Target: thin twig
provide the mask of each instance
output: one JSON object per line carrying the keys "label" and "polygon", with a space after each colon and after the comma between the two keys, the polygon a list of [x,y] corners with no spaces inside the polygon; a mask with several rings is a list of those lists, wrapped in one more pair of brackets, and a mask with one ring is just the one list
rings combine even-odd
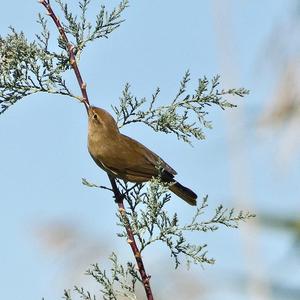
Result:
{"label": "thin twig", "polygon": [[55,14],[50,4],[50,0],[39,0],[40,3],[46,8],[47,12],[47,14],[51,17],[55,24],[64,42],[66,43],[68,52],[69,54],[70,64],[73,69],[77,79],[79,86],[81,90],[82,96],[81,102],[85,105],[87,111],[90,105],[88,97],[86,88],[86,84],[83,80],[79,69],[78,66],[74,52],[74,46],[70,43],[63,27],[59,19]]}
{"label": "thin twig", "polygon": [[150,280],[151,276],[146,273],[145,269],[140,250],[138,249],[132,229],[129,222],[124,204],[123,197],[118,188],[114,178],[109,175],[108,174],[109,180],[110,180],[115,197],[115,201],[117,204],[119,208],[119,210],[124,222],[124,226],[126,230],[128,238],[128,242],[131,248],[136,260],[139,272],[141,276],[144,287],[147,297],[148,300],[154,300],[150,284]]}
{"label": "thin twig", "polygon": [[[150,276],[146,273],[141,255],[136,243],[129,221],[127,217],[122,195],[121,194],[116,184],[115,179],[109,176],[109,177],[116,200],[115,200],[118,205],[120,213],[124,221],[124,225],[127,233],[128,238],[128,242],[132,250],[136,260],[139,272],[141,276],[142,280],[148,300],[154,300],[150,284]],[[79,69],[77,64],[76,59],[74,52],[74,46],[70,43],[64,30],[58,18],[53,11],[49,0],[38,0],[47,10],[48,14],[52,19],[57,27],[60,34],[65,43],[66,43],[69,55],[71,67],[72,67],[74,71],[83,96],[81,101],[85,106],[87,110],[90,105],[88,98],[86,87],[86,84],[83,80]]]}

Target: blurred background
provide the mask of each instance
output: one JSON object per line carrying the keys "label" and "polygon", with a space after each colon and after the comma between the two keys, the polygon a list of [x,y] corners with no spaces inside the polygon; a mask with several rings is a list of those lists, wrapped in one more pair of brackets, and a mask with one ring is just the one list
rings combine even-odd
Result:
{"label": "blurred background", "polygon": [[[245,87],[252,93],[244,99],[234,99],[238,108],[225,111],[211,107],[209,117],[215,128],[206,131],[207,140],[194,143],[194,147],[178,142],[175,137],[155,133],[139,124],[129,126],[122,131],[139,140],[161,156],[178,171],[180,180],[198,193],[199,197],[209,194],[208,216],[218,204],[257,213],[257,218],[241,225],[239,230],[223,228],[216,232],[193,236],[194,243],[208,243],[208,255],[217,259],[214,266],[194,266],[188,271],[182,266],[175,272],[168,251],[158,245],[144,255],[156,299],[247,300],[300,299],[300,191],[299,176],[300,156],[300,87],[299,82],[300,68],[300,6],[297,0],[257,1],[218,0],[210,1],[132,1],[124,16],[126,22],[106,40],[98,41],[89,47],[79,63],[87,84],[91,102],[112,112],[110,105],[116,104],[126,82],[130,82],[133,94],[150,98],[158,85],[161,89],[160,103],[166,103],[176,95],[182,75],[188,68],[192,76],[190,92],[196,87],[198,77],[221,74],[222,88]],[[64,289],[71,289],[75,284],[99,291],[99,287],[84,273],[92,263],[99,262],[101,267],[108,267],[107,258],[113,250],[125,261],[132,256],[124,241],[116,237],[116,208],[109,192],[88,188],[80,183],[82,177],[101,185],[108,184],[106,176],[91,160],[86,147],[87,121],[83,105],[66,98],[39,94],[21,100],[0,117],[1,193],[0,199],[1,209],[0,227],[1,241],[0,253],[1,261],[0,282],[2,299],[61,299]],[[35,21],[37,14],[45,9],[35,1],[4,2],[0,14],[1,36],[7,35],[9,24],[22,31],[32,40],[39,29]],[[194,209],[174,197],[169,206],[170,211],[178,211],[184,222],[190,219]],[[74,91],[79,91],[72,72],[65,76]],[[102,1],[109,8],[115,7],[118,1]],[[56,28],[49,22],[53,37],[57,36]],[[68,1],[75,8],[77,1]]]}

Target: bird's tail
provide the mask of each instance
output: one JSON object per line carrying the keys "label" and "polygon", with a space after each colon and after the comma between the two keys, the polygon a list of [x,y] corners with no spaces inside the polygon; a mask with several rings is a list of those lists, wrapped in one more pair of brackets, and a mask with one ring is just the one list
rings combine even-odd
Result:
{"label": "bird's tail", "polygon": [[176,181],[169,186],[169,188],[172,192],[185,201],[189,204],[195,206],[196,204],[197,195],[191,190],[188,188],[182,185],[178,182]]}

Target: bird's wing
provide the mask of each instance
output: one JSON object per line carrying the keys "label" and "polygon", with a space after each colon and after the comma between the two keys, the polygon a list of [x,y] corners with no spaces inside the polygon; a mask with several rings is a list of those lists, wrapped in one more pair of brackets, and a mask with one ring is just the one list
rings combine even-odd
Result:
{"label": "bird's wing", "polygon": [[162,167],[164,171],[165,171],[173,175],[175,175],[178,173],[161,158],[156,154],[142,144],[135,140],[127,136],[123,135],[122,136],[127,145],[134,145],[133,149],[134,147],[135,156],[138,157],[144,161],[146,167],[147,164],[147,168],[155,169],[156,171],[155,173],[157,176],[158,172],[158,167]]}
{"label": "bird's wing", "polygon": [[101,160],[106,169],[108,169],[113,173],[119,177],[131,181],[146,181],[150,179],[154,176],[158,176],[158,169],[159,163],[164,170],[163,175],[169,178],[173,178],[174,175],[176,175],[176,171],[172,168],[157,155],[153,152],[140,143],[135,140],[124,135],[120,135],[119,139],[113,143],[115,144],[110,146],[112,146],[114,150],[110,155],[105,155],[105,159]]}

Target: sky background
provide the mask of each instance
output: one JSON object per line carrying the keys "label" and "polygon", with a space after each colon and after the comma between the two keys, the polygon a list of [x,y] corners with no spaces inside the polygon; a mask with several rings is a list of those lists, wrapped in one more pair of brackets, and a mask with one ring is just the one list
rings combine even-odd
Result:
{"label": "sky background", "polygon": [[[290,154],[284,161],[280,155],[280,142],[286,134],[283,128],[272,130],[261,129],[258,122],[274,105],[280,70],[279,58],[272,51],[284,36],[284,29],[291,20],[295,8],[294,1],[233,1],[137,1],[133,0],[123,16],[126,20],[110,37],[91,44],[81,58],[80,67],[87,85],[91,103],[111,111],[111,105],[116,105],[126,82],[131,84],[132,93],[138,97],[151,97],[157,86],[161,88],[160,103],[168,103],[176,94],[184,72],[189,69],[191,73],[190,92],[196,88],[198,77],[220,75],[222,88],[245,87],[252,93],[244,99],[234,99],[238,106],[235,110],[222,111],[217,107],[209,108],[209,118],[213,123],[213,130],[206,130],[207,140],[195,141],[193,147],[178,141],[174,137],[154,132],[140,124],[130,125],[122,131],[140,141],[162,157],[179,173],[178,180],[193,189],[200,197],[209,194],[208,217],[218,204],[251,210],[258,215],[257,220],[241,225],[241,230],[220,229],[217,233],[191,237],[198,243],[208,243],[209,255],[217,260],[215,266],[193,267],[189,274],[183,268],[178,272],[187,279],[180,279],[177,272],[161,270],[161,264],[169,259],[166,250],[157,248],[146,257],[145,262],[152,277],[153,290],[160,290],[161,299],[167,299],[173,288],[179,286],[178,299],[185,299],[186,294],[180,294],[180,286],[185,289],[190,281],[195,292],[189,299],[298,299],[285,297],[273,287],[300,289],[299,261],[292,252],[293,237],[284,231],[276,231],[261,225],[260,218],[266,214],[297,217],[299,213],[299,156]],[[0,227],[1,241],[0,253],[1,263],[0,280],[2,299],[61,299],[64,288],[71,288],[75,284],[89,285],[88,278],[82,275],[92,262],[104,263],[111,252],[115,251],[125,259],[131,255],[123,240],[116,238],[116,208],[109,192],[87,188],[80,183],[82,177],[101,185],[108,184],[106,175],[94,163],[86,150],[87,120],[83,105],[64,97],[39,94],[21,100],[0,116],[1,194],[0,200],[1,208]],[[40,28],[35,21],[38,13],[45,13],[44,8],[36,1],[18,1],[4,3],[0,12],[0,34],[5,37],[10,25],[24,32],[31,41]],[[178,211],[186,221],[193,215],[194,209],[175,197],[169,205],[170,211]],[[73,73],[68,73],[65,78],[73,89],[79,93]],[[108,8],[114,7],[118,1],[105,1]],[[53,37],[57,36],[56,28],[49,22]],[[70,7],[75,6],[76,1],[70,1]]]}

